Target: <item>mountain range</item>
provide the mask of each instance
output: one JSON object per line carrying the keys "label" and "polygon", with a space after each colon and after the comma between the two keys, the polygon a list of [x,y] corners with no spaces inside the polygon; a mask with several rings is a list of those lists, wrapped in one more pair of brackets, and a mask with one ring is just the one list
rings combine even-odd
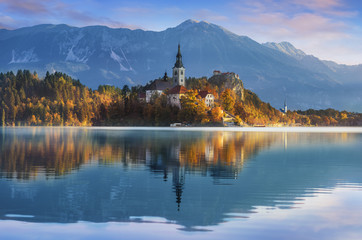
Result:
{"label": "mountain range", "polygon": [[179,25],[159,32],[139,30],[133,30],[122,28],[114,29],[103,26],[92,26],[79,28],[66,25],[52,25],[48,24],[11,30],[0,29],[0,71],[5,72],[12,70],[25,69],[36,71],[41,77],[47,72],[60,71],[78,79],[87,86],[95,88],[102,84],[109,84],[118,86],[144,84],[163,75],[166,70],[171,76],[171,70],[174,64],[177,51],[177,45],[181,43],[181,51],[187,77],[211,77],[213,70],[237,73],[243,81],[245,88],[252,90],[259,95],[262,100],[269,102],[275,107],[281,107],[286,99],[289,109],[328,108],[362,112],[362,65],[349,66],[321,60],[298,49],[288,42],[274,43],[259,43],[246,36],[239,36],[217,25],[201,21],[187,20]]}

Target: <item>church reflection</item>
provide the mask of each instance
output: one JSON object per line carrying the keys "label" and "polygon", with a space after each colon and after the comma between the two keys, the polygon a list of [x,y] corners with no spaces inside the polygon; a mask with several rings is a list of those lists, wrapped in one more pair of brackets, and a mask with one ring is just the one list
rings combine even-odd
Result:
{"label": "church reflection", "polygon": [[176,194],[176,196],[177,210],[180,211],[180,207],[182,198],[182,194],[183,190],[185,177],[184,170],[185,169],[179,168],[174,168],[173,171],[173,187],[174,191]]}
{"label": "church reflection", "polygon": [[177,209],[180,210],[187,173],[195,173],[213,178],[216,185],[222,179],[236,179],[243,166],[245,161],[264,148],[268,147],[280,138],[277,134],[259,134],[223,132],[152,132],[125,131],[121,132],[51,128],[47,129],[37,128],[27,128],[23,129],[2,129],[2,135],[0,153],[0,177],[13,179],[34,180],[40,177],[51,178],[57,178],[65,176],[73,171],[78,171],[82,166],[96,162],[107,165],[114,164],[121,164],[128,169],[139,166],[147,166],[152,173],[158,175],[162,174],[164,182],[172,179],[172,188],[176,196]]}
{"label": "church reflection", "polygon": [[[58,177],[80,169],[82,165],[97,162],[101,164],[121,164],[130,168],[142,165],[148,166],[151,171],[156,174],[162,173],[164,180],[168,180],[170,173],[177,190],[184,184],[184,174],[191,172],[211,176],[215,179],[232,179],[237,178],[246,161],[262,150],[268,148],[272,145],[281,145],[287,151],[288,143],[288,137],[291,144],[301,144],[303,140],[300,135],[293,133],[258,133],[236,132],[178,132],[162,131],[158,132],[152,131],[111,131],[63,128],[38,128],[10,129],[1,129],[0,148],[0,178],[34,179],[43,174],[47,178]],[[321,136],[317,135],[312,138],[319,143],[322,137],[324,141],[348,141],[344,134],[330,134]],[[309,134],[304,134],[304,138],[310,141]]]}
{"label": "church reflection", "polygon": [[35,179],[43,173],[47,177],[62,176],[80,168],[85,164],[89,164],[96,161],[100,164],[122,164],[126,167],[132,167],[142,165],[148,166],[151,171],[157,174],[162,172],[166,181],[169,174],[192,172],[197,172],[204,175],[210,175],[216,178],[235,178],[242,168],[245,160],[249,158],[262,149],[268,147],[281,137],[276,134],[265,135],[261,134],[218,132],[211,133],[189,132],[162,132],[136,132],[128,131],[116,133],[108,131],[62,129],[35,129],[3,129],[2,136],[0,140],[0,159],[1,177],[24,179]]}

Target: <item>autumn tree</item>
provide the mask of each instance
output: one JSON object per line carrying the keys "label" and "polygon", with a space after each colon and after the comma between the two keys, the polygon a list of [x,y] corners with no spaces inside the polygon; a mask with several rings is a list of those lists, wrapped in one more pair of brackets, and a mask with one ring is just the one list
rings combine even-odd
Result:
{"label": "autumn tree", "polygon": [[230,89],[226,89],[221,93],[220,98],[221,106],[222,106],[224,110],[230,112],[232,115],[234,112],[234,107],[236,96],[235,98],[235,93]]}
{"label": "autumn tree", "polygon": [[210,120],[215,123],[217,122],[221,122],[222,120],[223,115],[223,111],[222,111],[221,107],[215,107],[213,108],[212,108],[210,112],[211,118]]}
{"label": "autumn tree", "polygon": [[284,124],[321,125],[343,125],[347,126],[356,125],[362,125],[362,114],[339,111],[333,109],[317,110],[310,109],[305,111],[290,111],[286,114],[282,114],[268,103],[262,102],[255,93],[245,89],[245,97],[243,101],[235,97],[235,93],[229,89],[222,91],[219,98],[221,109],[216,101],[216,106],[212,109],[207,108],[204,102],[198,95],[196,90],[206,90],[214,94],[217,100],[218,86],[210,84],[206,78],[187,78],[188,87],[192,89],[183,96],[181,100],[182,108],[173,107],[167,104],[167,95],[154,96],[152,103],[141,102],[138,98],[138,94],[146,89],[141,86],[132,87],[131,91],[127,85],[122,88],[106,85],[100,85],[98,89],[94,91],[67,75],[59,72],[47,73],[44,79],[39,79],[36,73],[32,73],[27,70],[19,70],[16,74],[12,72],[0,73],[0,91],[1,125],[46,125],[50,126],[65,125],[79,126],[94,125],[140,125],[165,126],[173,122],[204,123],[221,121],[222,109],[234,115],[238,121],[241,120],[250,124],[271,124],[280,123]]}
{"label": "autumn tree", "polygon": [[182,107],[179,113],[179,119],[184,122],[192,122],[199,123],[207,121],[207,117],[206,110],[207,112],[207,107],[200,97],[198,97],[198,92],[195,90],[188,90],[185,95],[181,97],[181,105]]}

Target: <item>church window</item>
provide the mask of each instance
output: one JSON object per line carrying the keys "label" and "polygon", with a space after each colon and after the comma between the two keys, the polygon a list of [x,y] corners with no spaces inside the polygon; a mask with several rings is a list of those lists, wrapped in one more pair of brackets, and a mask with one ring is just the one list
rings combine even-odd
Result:
{"label": "church window", "polygon": [[177,75],[177,71],[176,69],[174,74]]}
{"label": "church window", "polygon": [[181,70],[181,75],[183,75],[183,70]]}

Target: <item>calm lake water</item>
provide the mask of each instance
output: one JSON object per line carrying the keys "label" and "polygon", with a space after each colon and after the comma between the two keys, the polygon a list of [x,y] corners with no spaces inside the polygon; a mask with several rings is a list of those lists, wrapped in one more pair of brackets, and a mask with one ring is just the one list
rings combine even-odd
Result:
{"label": "calm lake water", "polygon": [[362,239],[362,133],[284,132],[185,131],[156,129],[150,130],[59,128],[1,128],[0,136],[0,239],[205,239]]}

